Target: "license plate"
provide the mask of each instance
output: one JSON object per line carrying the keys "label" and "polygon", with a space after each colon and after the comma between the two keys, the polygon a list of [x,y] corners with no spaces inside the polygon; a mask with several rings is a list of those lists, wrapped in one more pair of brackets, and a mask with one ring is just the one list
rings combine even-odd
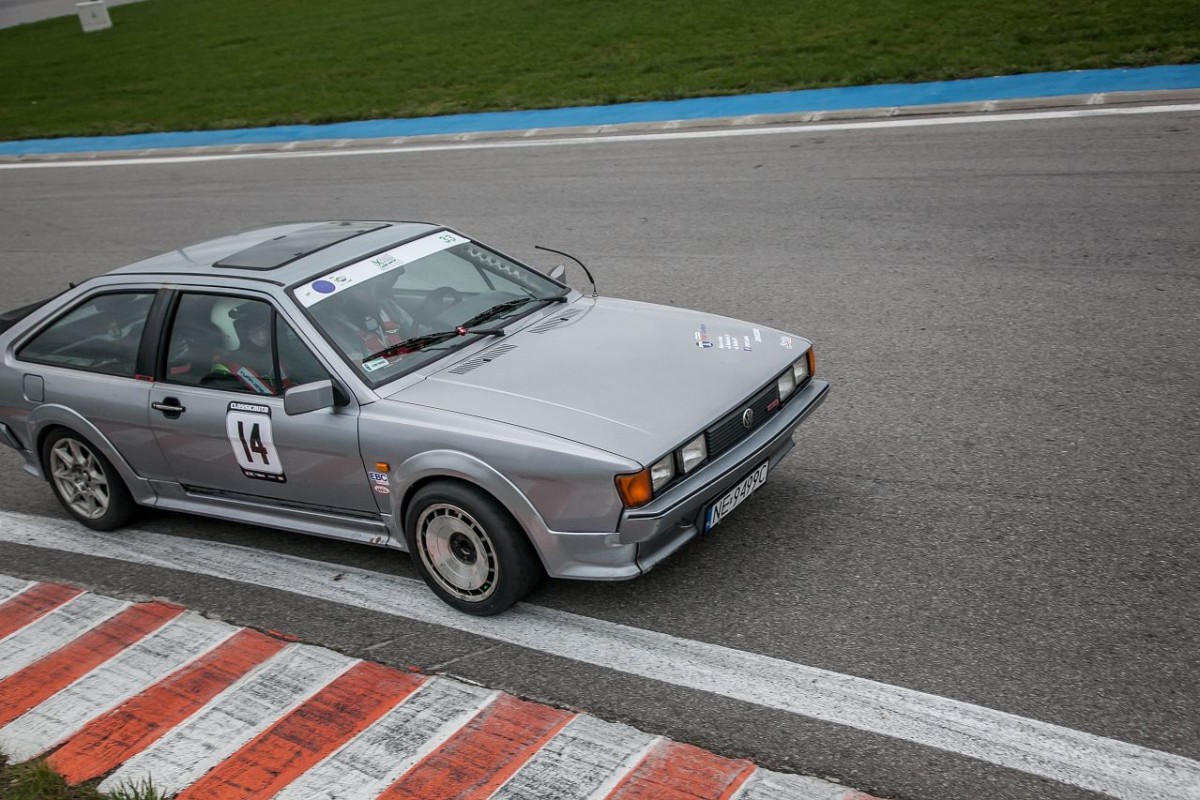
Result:
{"label": "license plate", "polygon": [[712,529],[756,490],[765,483],[769,467],[769,460],[761,464],[738,484],[706,509],[704,529],[706,532]]}

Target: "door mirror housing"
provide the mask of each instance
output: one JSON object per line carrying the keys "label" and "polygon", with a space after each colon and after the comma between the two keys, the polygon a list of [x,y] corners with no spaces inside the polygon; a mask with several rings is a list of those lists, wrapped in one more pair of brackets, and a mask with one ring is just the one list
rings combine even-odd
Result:
{"label": "door mirror housing", "polygon": [[331,408],[336,405],[336,394],[332,381],[328,379],[289,388],[284,395],[284,410],[287,415],[291,416],[303,414],[322,409]]}

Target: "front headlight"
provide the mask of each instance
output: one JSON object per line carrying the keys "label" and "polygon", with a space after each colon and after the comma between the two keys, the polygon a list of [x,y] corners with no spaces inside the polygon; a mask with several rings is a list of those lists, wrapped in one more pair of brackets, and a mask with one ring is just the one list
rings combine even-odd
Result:
{"label": "front headlight", "polygon": [[635,473],[614,475],[616,488],[623,503],[627,508],[636,508],[650,502],[657,493],[675,477],[675,452],[665,456],[650,466]]}
{"label": "front headlight", "polygon": [[797,386],[804,382],[810,375],[808,360],[807,355],[792,364],[792,369],[795,385]]}
{"label": "front headlight", "polygon": [[657,492],[674,478],[675,474],[674,455],[669,454],[650,466],[650,472],[651,484],[654,492]]}
{"label": "front headlight", "polygon": [[797,382],[794,373],[794,366],[778,378],[777,385],[780,401],[785,400],[796,390]]}
{"label": "front headlight", "polygon": [[781,402],[785,400],[805,381],[811,376],[813,367],[814,358],[811,346],[803,356],[792,364],[790,369],[778,378],[777,386]]}
{"label": "front headlight", "polygon": [[707,458],[705,435],[701,434],[693,440],[689,442],[679,449],[679,460],[681,469],[684,474],[688,473]]}

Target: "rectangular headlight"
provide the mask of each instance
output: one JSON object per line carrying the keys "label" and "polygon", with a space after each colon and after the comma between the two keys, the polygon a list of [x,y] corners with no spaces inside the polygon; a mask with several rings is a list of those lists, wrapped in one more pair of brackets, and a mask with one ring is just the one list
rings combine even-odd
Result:
{"label": "rectangular headlight", "polygon": [[793,363],[792,368],[795,383],[797,386],[809,377],[808,360],[807,355]]}
{"label": "rectangular headlight", "polygon": [[785,400],[795,391],[797,384],[793,369],[790,369],[778,378],[777,384],[780,400]]}
{"label": "rectangular headlight", "polygon": [[705,460],[707,456],[705,436],[702,434],[697,437],[680,448],[678,452],[680,465],[683,473],[687,474],[698,465]]}
{"label": "rectangular headlight", "polygon": [[674,457],[674,453],[668,455],[651,465],[650,472],[651,484],[654,492],[657,492],[671,480],[675,476]]}

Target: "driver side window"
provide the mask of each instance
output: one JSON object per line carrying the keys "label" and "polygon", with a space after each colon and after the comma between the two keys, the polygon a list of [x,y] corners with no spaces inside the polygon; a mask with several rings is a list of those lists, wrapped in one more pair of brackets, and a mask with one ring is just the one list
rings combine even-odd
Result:
{"label": "driver side window", "polygon": [[167,350],[166,381],[248,394],[279,396],[291,386],[328,378],[328,374],[298,336],[275,312],[269,303],[242,297],[189,293],[180,298],[172,321]]}

